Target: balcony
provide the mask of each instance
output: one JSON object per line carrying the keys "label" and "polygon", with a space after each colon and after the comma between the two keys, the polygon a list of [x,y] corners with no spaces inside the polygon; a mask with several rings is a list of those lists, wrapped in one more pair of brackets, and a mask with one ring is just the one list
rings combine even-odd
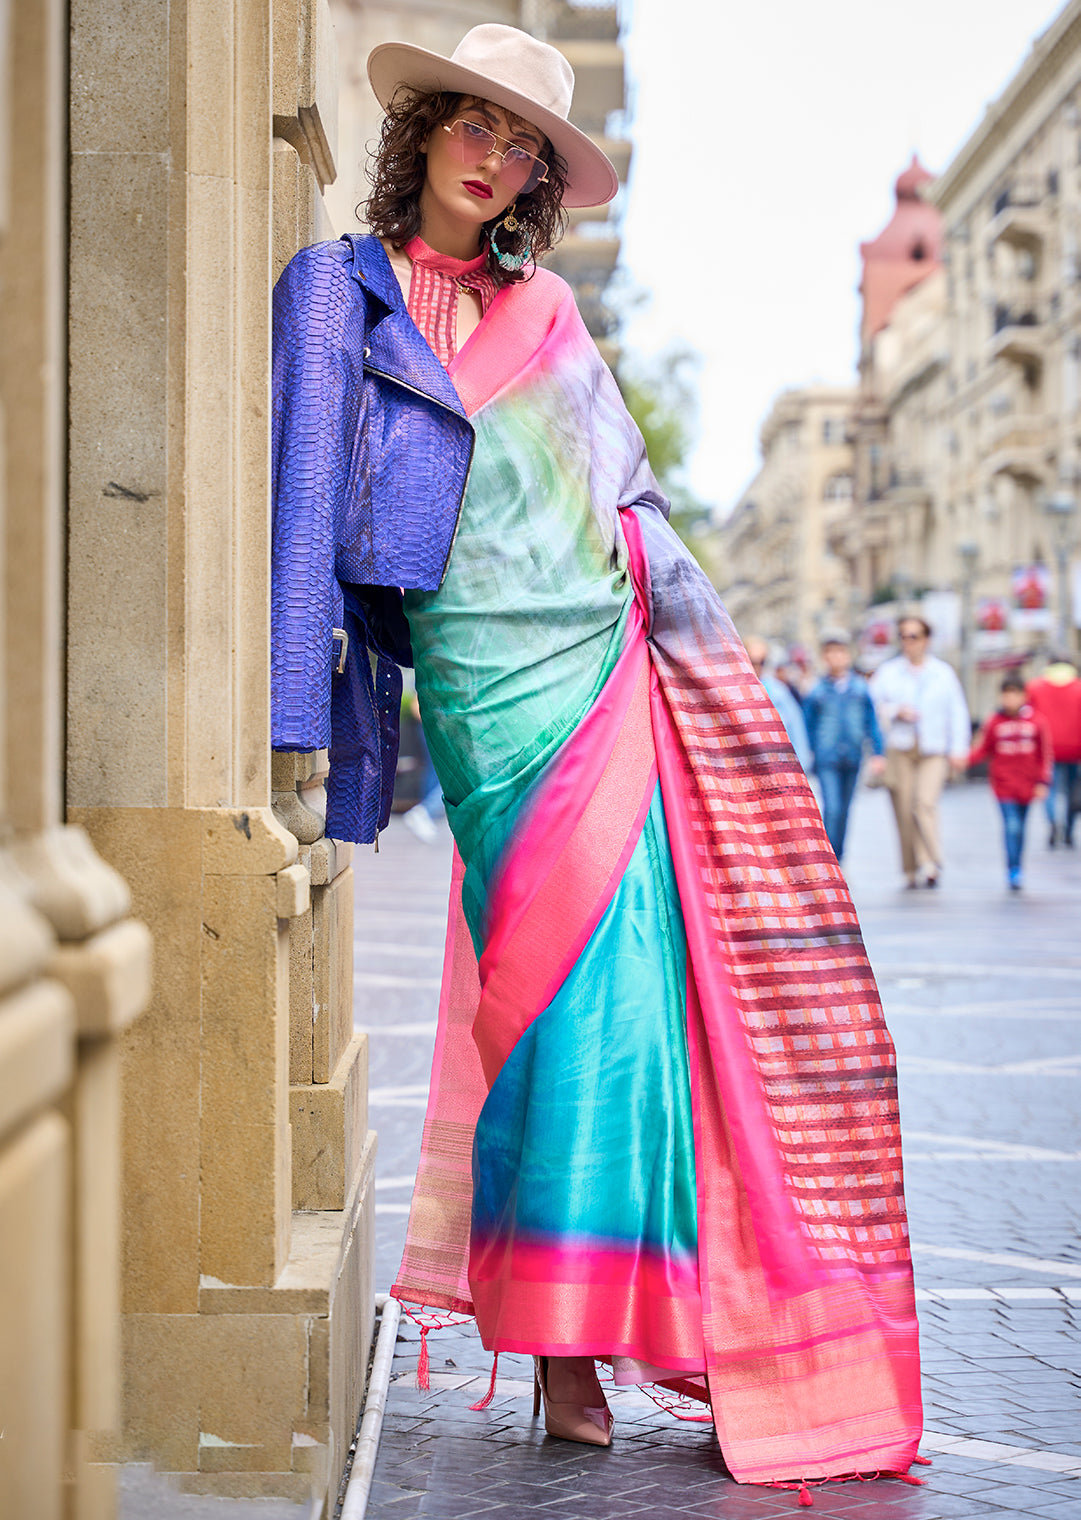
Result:
{"label": "balcony", "polygon": [[1048,235],[1049,221],[1041,182],[1031,175],[1018,180],[1000,195],[994,205],[994,214],[988,229],[988,238],[991,243],[1001,242],[1038,253]]}
{"label": "balcony", "polygon": [[625,101],[624,59],[623,49],[617,42],[582,39],[552,38],[553,43],[564,55],[575,72],[575,84],[573,119],[580,128],[588,132],[602,132],[608,114],[624,109]]}
{"label": "balcony", "polygon": [[889,503],[896,507],[904,507],[928,503],[932,499],[930,488],[921,469],[891,469],[889,485],[886,494]]}
{"label": "balcony", "polygon": [[583,225],[569,231],[552,252],[545,257],[545,265],[576,286],[594,284],[604,287],[613,272],[620,252],[620,238],[609,233],[603,222],[590,223],[591,235],[585,235]]}
{"label": "balcony", "polygon": [[987,458],[987,467],[991,475],[1007,475],[1022,483],[1039,484],[1047,479],[1046,455],[1048,442],[1048,429],[1042,417],[1013,414],[1003,418],[993,431],[991,438],[991,451]]}
{"label": "balcony", "polygon": [[988,347],[988,355],[991,360],[998,358],[1026,367],[1041,366],[1044,358],[1045,324],[1041,306],[1034,293],[1028,292],[1011,299],[998,300],[994,310],[993,330]]}
{"label": "balcony", "polygon": [[[626,185],[632,154],[632,145],[629,140],[595,135],[593,140],[612,162],[621,185]],[[573,228],[584,222],[603,222],[610,219],[612,208],[610,204],[598,207],[569,208],[569,226]]]}

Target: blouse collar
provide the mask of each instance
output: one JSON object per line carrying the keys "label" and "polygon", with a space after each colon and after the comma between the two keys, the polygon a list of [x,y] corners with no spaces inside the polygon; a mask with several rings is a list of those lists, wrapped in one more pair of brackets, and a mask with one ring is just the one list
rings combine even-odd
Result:
{"label": "blouse collar", "polygon": [[421,264],[425,267],[456,278],[476,272],[486,266],[487,254],[483,251],[471,260],[464,260],[432,250],[418,234],[405,245],[403,250],[412,262]]}

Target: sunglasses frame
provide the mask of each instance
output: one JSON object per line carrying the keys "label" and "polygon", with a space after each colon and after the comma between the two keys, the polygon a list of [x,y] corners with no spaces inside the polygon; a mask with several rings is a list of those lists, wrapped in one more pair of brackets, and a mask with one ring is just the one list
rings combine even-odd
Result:
{"label": "sunglasses frame", "polygon": [[[441,123],[443,130],[453,137],[455,128],[460,125],[467,126],[484,133],[493,140],[493,146],[475,161],[479,164],[494,153],[501,161],[499,177],[503,177],[505,168],[506,152],[513,148],[525,155],[542,171],[528,191],[524,187],[533,172],[532,168],[521,186],[517,187],[517,194],[529,194],[547,180],[549,166],[538,156],[530,153],[520,145],[497,134],[488,127],[480,123],[459,117],[449,124]],[[500,141],[506,143],[506,149],[502,152],[494,145]],[[463,138],[458,138],[464,148],[466,144]]]}

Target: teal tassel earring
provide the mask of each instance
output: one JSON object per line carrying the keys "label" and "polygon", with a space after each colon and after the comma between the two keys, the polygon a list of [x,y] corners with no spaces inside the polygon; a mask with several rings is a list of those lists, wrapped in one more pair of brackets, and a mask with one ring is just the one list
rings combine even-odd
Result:
{"label": "teal tassel earring", "polygon": [[496,237],[497,230],[501,225],[507,232],[512,234],[518,230],[520,224],[514,214],[515,200],[499,222],[489,232],[490,245],[499,265],[504,269],[510,271],[520,270],[530,258],[532,251],[527,237],[522,253],[516,254],[500,250]]}

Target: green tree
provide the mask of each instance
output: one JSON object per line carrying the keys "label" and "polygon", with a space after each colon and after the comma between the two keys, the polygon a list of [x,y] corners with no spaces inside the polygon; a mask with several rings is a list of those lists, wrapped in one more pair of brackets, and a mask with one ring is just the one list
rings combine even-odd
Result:
{"label": "green tree", "polygon": [[698,377],[702,358],[690,348],[675,345],[654,358],[632,357],[620,364],[618,382],[627,408],[643,435],[652,470],[672,506],[671,523],[695,555],[700,555],[702,534],[710,525],[710,509],[691,489],[686,478],[686,463],[697,433],[698,415]]}

